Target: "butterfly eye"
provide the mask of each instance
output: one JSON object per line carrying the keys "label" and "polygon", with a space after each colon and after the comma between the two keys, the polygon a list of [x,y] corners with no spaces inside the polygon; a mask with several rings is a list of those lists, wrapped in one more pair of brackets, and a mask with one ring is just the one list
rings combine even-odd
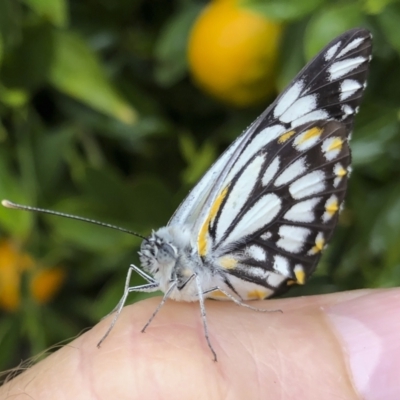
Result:
{"label": "butterfly eye", "polygon": [[159,262],[167,262],[172,260],[176,258],[176,250],[174,247],[167,243],[163,243],[158,249],[157,258]]}

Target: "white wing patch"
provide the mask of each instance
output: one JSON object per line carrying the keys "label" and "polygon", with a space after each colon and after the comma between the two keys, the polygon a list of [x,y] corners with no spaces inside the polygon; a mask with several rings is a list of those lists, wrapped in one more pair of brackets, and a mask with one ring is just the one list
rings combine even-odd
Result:
{"label": "white wing patch", "polygon": [[231,181],[234,177],[255,155],[262,148],[275,139],[285,131],[285,128],[281,125],[275,125],[270,127],[266,128],[256,135],[246,147],[235,164],[227,177],[226,182]]}
{"label": "white wing patch", "polygon": [[350,97],[360,89],[362,88],[362,85],[357,81],[353,79],[344,79],[340,86],[340,101],[343,101]]}
{"label": "white wing patch", "polygon": [[274,260],[273,269],[281,275],[287,277],[291,276],[289,263],[287,258],[283,256],[279,255],[275,255]]}
{"label": "white wing patch", "polygon": [[325,120],[329,118],[329,114],[325,110],[319,109],[320,110],[315,110],[307,114],[306,114],[292,122],[291,126],[293,127],[291,128],[295,128],[308,122],[310,122],[320,120]]}
{"label": "white wing patch", "polygon": [[316,95],[308,95],[298,99],[280,116],[280,120],[286,123],[289,123],[315,110],[317,106]]}
{"label": "white wing patch", "polygon": [[216,232],[216,240],[219,241],[224,235],[230,225],[231,225],[237,214],[248,200],[251,193],[258,179],[262,166],[265,161],[265,155],[259,155],[253,159],[253,161],[245,168],[244,172],[240,175],[238,180],[234,185],[231,191],[228,195],[225,205],[222,210],[220,218],[218,220]]}
{"label": "white wing patch", "polygon": [[260,236],[261,239],[263,240],[267,240],[272,237],[272,236],[271,232],[266,232],[261,235]]}
{"label": "white wing patch", "polygon": [[269,274],[267,278],[267,284],[271,285],[273,287],[278,287],[286,278],[286,276],[282,276],[282,275],[271,272],[269,272]]}
{"label": "white wing patch", "polygon": [[253,258],[254,260],[259,261],[261,262],[266,261],[266,255],[265,250],[261,247],[256,245],[252,245],[248,247],[246,251],[247,255]]}
{"label": "white wing patch", "polygon": [[325,174],[322,170],[318,170],[310,173],[300,178],[289,186],[289,191],[294,199],[301,199],[310,196],[314,195],[321,192],[325,189],[326,185],[325,180]]}
{"label": "white wing patch", "polygon": [[292,181],[307,170],[308,166],[306,162],[306,157],[304,156],[297,160],[293,163],[288,166],[278,177],[274,182],[274,186],[278,187],[288,183]]}
{"label": "white wing patch", "polygon": [[365,39],[363,38],[357,38],[355,39],[344,47],[337,56],[338,58],[343,56],[349,52],[350,51],[358,47]]}
{"label": "white wing patch", "polygon": [[330,78],[332,81],[338,79],[347,74],[358,67],[361,64],[366,61],[368,61],[363,57],[359,56],[354,58],[338,61],[333,64],[328,68],[328,72],[330,73]]}
{"label": "white wing patch", "polygon": [[254,233],[262,228],[273,220],[281,209],[282,200],[277,195],[272,193],[268,193],[255,202],[252,206],[239,221],[232,231],[224,241],[224,244],[238,241],[249,235]]}
{"label": "white wing patch", "polygon": [[330,137],[323,141],[322,146],[322,151],[327,161],[330,161],[337,157],[341,150],[342,150],[343,144],[343,139],[339,137]]}
{"label": "white wing patch", "polygon": [[334,45],[335,46],[330,47],[326,53],[325,52],[325,57],[324,57],[326,61],[330,61],[333,57],[335,54],[337,50],[341,45],[341,41],[340,41]]}
{"label": "white wing patch", "polygon": [[343,106],[342,104],[342,111],[344,115],[343,114],[343,119],[347,117],[349,115],[354,114],[355,110],[352,109],[348,104],[344,104]]}
{"label": "white wing patch", "polygon": [[311,232],[309,229],[301,227],[295,226],[286,225],[282,225],[279,229],[279,234],[280,238],[277,242],[277,246],[288,252],[293,253],[297,253],[301,252],[304,246],[305,241]]}
{"label": "white wing patch", "polygon": [[280,117],[299,97],[304,87],[304,81],[300,80],[294,83],[281,97],[274,109],[274,114],[275,118]]}
{"label": "white wing patch", "polygon": [[289,221],[295,222],[312,223],[315,219],[315,215],[314,208],[321,200],[320,196],[315,198],[313,198],[299,202],[294,205],[285,213],[284,218]]}
{"label": "white wing patch", "polygon": [[277,173],[279,169],[280,165],[280,157],[276,156],[272,162],[267,168],[262,178],[262,186],[266,186],[270,183]]}

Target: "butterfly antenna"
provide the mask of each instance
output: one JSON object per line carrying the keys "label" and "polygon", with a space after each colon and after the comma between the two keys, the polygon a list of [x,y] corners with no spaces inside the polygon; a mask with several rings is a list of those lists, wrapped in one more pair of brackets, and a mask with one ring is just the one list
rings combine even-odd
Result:
{"label": "butterfly antenna", "polygon": [[50,210],[44,209],[23,205],[17,204],[7,200],[2,200],[1,204],[7,208],[35,212],[43,213],[53,215],[85,222],[109,228],[130,234],[137,237],[144,239],[142,240],[148,240],[145,236],[139,234],[133,231],[106,223],[101,222],[91,219],[69,214]]}

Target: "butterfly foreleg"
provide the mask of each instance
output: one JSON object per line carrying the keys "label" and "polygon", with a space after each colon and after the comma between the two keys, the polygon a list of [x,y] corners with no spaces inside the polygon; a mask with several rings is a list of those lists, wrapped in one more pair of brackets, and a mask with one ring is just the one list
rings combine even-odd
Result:
{"label": "butterfly foreleg", "polygon": [[155,283],[155,282],[154,278],[146,273],[138,267],[133,264],[131,264],[128,271],[126,281],[126,285],[128,285],[129,287],[130,278],[132,271],[134,271],[139,275],[145,279],[148,283]]}
{"label": "butterfly foreleg", "polygon": [[[106,338],[109,334],[113,328],[123,308],[127,298],[128,294],[132,292],[153,292],[159,290],[159,283],[155,282],[153,278],[142,271],[137,267],[135,265],[131,264],[128,270],[125,283],[124,291],[123,295],[118,303],[114,309],[108,314],[104,318],[111,314],[116,313],[108,329],[97,345],[97,347],[100,347],[102,343]],[[129,285],[131,276],[133,271],[136,272],[150,283],[142,285],[131,287]]]}

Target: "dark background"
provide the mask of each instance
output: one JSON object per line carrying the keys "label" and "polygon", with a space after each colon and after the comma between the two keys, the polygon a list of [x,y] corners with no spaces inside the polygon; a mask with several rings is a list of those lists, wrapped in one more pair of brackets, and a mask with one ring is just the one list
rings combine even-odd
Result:
{"label": "dark background", "polygon": [[[242,0],[244,7],[281,23],[282,34],[273,93],[260,104],[239,108],[212,98],[193,83],[186,58],[188,38],[193,25],[206,2],[191,0],[172,1],[158,0],[0,0],[0,197],[27,204],[76,214],[123,226],[145,235],[165,224],[187,192],[221,152],[275,97],[313,55],[333,38],[347,29],[358,26],[369,28],[374,34],[374,53],[368,86],[353,136],[353,169],[346,204],[333,240],[313,277],[306,286],[292,290],[288,295],[311,294],[369,287],[387,287],[400,285],[400,134],[399,130],[400,82],[400,3],[388,0],[372,0],[339,2],[319,0]],[[5,209],[0,207],[0,369],[9,368],[54,344],[76,335],[83,329],[94,324],[114,307],[121,295],[128,264],[138,262],[137,252],[140,240],[129,235],[70,220]],[[131,295],[129,301],[138,301],[143,295]],[[131,284],[141,282],[135,276]]]}

